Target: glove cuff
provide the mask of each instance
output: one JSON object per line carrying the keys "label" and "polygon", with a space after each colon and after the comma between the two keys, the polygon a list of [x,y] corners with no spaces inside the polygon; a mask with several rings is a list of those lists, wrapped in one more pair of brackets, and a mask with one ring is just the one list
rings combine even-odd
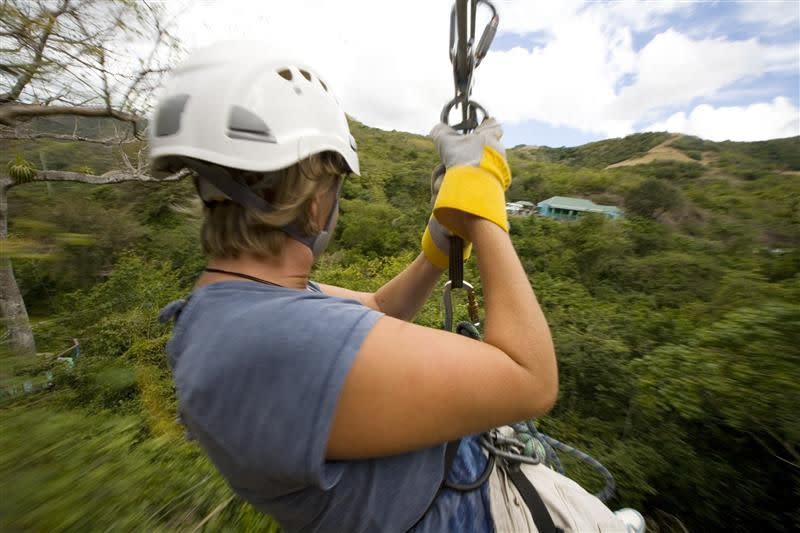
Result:
{"label": "glove cuff", "polygon": [[447,252],[441,250],[435,243],[431,235],[428,227],[426,226],[422,239],[422,251],[426,258],[439,270],[444,270],[448,268],[449,264],[449,256]]}
{"label": "glove cuff", "polygon": [[[430,228],[426,226],[422,239],[422,251],[425,256],[434,266],[440,270],[446,270],[449,266],[449,250],[443,250],[438,247],[430,232]],[[472,249],[472,243],[465,241],[463,251],[463,260],[465,261],[470,257]]]}
{"label": "glove cuff", "polygon": [[446,217],[436,216],[441,209],[453,209],[472,214],[491,221],[507,232],[509,227],[505,204],[504,185],[494,173],[481,167],[463,166],[451,167],[445,176],[434,206],[433,214],[440,222]]}

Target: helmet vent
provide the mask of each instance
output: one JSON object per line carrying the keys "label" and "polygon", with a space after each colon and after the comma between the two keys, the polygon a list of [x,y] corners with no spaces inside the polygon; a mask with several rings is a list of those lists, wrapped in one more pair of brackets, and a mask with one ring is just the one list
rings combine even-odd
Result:
{"label": "helmet vent", "polygon": [[328,88],[326,84],[321,80],[323,79],[317,78],[317,80],[321,85],[325,92],[328,92]]}
{"label": "helmet vent", "polygon": [[240,106],[233,106],[230,112],[228,122],[228,137],[236,139],[249,140],[272,143],[277,143],[276,139],[262,119],[255,113]]}
{"label": "helmet vent", "polygon": [[177,134],[180,129],[182,115],[189,98],[189,94],[179,94],[165,100],[159,107],[155,122],[155,135],[159,137]]}
{"label": "helmet vent", "polygon": [[276,72],[287,81],[292,81],[293,77],[292,72],[288,68],[284,68]]}
{"label": "helmet vent", "polygon": [[302,70],[301,68],[300,72],[307,81],[311,82],[312,80],[311,74],[305,70]]}

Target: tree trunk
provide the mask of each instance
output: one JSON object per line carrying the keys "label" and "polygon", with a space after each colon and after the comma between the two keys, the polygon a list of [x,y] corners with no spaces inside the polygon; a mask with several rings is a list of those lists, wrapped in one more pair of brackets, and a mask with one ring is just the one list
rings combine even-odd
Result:
{"label": "tree trunk", "polygon": [[[10,258],[0,255],[0,319],[8,331],[10,348],[16,353],[31,355],[36,353],[35,343],[26,308],[14,275]],[[0,247],[7,238],[8,206],[7,195],[11,185],[11,181],[0,179]]]}

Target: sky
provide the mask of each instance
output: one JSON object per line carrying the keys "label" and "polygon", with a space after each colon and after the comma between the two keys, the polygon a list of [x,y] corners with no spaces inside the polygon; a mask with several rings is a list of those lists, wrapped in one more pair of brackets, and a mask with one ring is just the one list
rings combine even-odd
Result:
{"label": "sky", "polygon": [[[573,0],[495,0],[501,22],[491,50],[474,74],[473,98],[504,124],[506,146],[529,145],[568,146],[645,131],[672,131],[714,140],[752,141],[800,135],[800,0],[710,1],[671,0],[592,2]],[[194,0],[187,8],[185,0],[164,0],[176,14],[174,30],[190,50],[226,40],[259,40],[266,49],[288,50],[314,68],[335,93],[348,114],[371,127],[426,134],[438,120],[442,107],[453,95],[453,76],[448,54],[450,0]],[[480,8],[478,31],[489,20],[488,9]]]}

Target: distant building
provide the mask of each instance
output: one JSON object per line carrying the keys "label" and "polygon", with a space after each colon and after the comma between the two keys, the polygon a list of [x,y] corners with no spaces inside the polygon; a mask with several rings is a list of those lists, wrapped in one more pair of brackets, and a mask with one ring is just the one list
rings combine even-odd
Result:
{"label": "distant building", "polygon": [[536,211],[536,206],[534,203],[527,201],[519,201],[515,202],[510,202],[506,203],[506,211],[508,215],[524,216],[528,216],[532,214]]}
{"label": "distant building", "polygon": [[576,198],[566,197],[554,196],[537,204],[538,214],[546,217],[558,219],[575,219],[583,213],[600,213],[605,215],[611,219],[616,219],[622,217],[622,211],[615,206],[599,205],[589,200]]}

